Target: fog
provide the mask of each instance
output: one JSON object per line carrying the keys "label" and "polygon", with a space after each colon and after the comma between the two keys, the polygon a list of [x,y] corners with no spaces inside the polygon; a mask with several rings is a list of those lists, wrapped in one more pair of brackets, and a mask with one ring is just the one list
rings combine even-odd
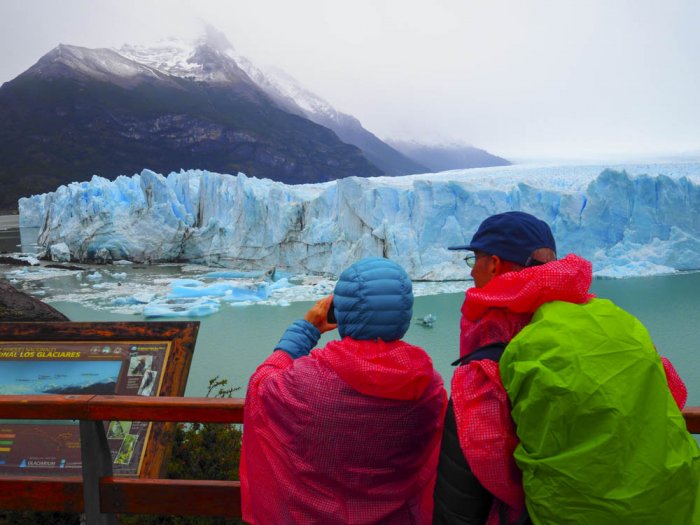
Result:
{"label": "fog", "polygon": [[4,0],[0,5],[1,83],[11,80],[60,43],[91,47],[119,47],[125,43],[148,43],[170,35],[195,36],[204,21],[223,31],[238,51],[258,64],[279,66],[336,107],[359,118],[365,127],[381,138],[412,139],[427,142],[469,143],[510,159],[626,159],[684,155],[700,157],[700,98],[696,94],[700,73],[700,2],[689,1],[524,0],[520,2],[453,0],[424,1],[402,0],[304,1],[126,0]]}

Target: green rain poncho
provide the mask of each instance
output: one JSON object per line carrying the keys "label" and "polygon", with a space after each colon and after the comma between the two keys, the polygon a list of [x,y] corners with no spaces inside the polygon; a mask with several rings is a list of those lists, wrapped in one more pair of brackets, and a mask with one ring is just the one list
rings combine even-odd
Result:
{"label": "green rain poncho", "polygon": [[542,305],[526,327],[508,345],[500,362],[501,378],[512,404],[512,414],[520,441],[514,455],[517,465],[522,471],[527,508],[535,525],[656,525],[663,524],[680,525],[700,523],[698,516],[693,517],[698,493],[700,453],[668,388],[662,363],[644,326],[635,318],[607,300],[594,299],[582,305],[556,301]]}

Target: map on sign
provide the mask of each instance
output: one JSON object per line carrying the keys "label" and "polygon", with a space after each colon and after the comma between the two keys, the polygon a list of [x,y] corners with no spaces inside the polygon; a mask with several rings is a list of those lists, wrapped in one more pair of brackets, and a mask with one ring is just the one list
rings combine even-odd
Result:
{"label": "map on sign", "polygon": [[[153,396],[159,393],[171,346],[170,342],[127,341],[51,342],[0,342],[0,395],[74,394],[129,395]],[[8,473],[34,475],[54,474],[77,475],[81,468],[78,421],[46,421],[2,420],[0,424],[0,474]],[[131,422],[113,421],[105,423],[108,442],[113,460],[113,470],[116,475],[138,475],[151,425],[147,422]]]}

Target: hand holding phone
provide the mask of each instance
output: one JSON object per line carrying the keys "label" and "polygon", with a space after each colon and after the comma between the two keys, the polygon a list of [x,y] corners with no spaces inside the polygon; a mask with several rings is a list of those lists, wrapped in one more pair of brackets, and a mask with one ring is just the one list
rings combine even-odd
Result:
{"label": "hand holding phone", "polygon": [[331,300],[328,307],[327,316],[327,322],[330,324],[336,324],[337,322],[335,315],[334,308],[334,302]]}
{"label": "hand holding phone", "polygon": [[336,328],[336,323],[334,315],[334,310],[332,306],[333,296],[329,295],[316,302],[309,310],[303,318],[312,324],[322,333],[332,330]]}

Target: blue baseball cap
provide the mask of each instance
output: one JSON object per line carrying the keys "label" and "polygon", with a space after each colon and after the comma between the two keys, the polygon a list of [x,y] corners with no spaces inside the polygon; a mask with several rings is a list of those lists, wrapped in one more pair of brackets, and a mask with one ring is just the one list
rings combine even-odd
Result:
{"label": "blue baseball cap", "polygon": [[531,262],[531,256],[534,251],[541,248],[549,248],[556,252],[556,244],[549,225],[545,222],[527,213],[516,211],[511,211],[489,217],[482,222],[468,245],[447,247],[451,250],[460,250],[481,251],[521,265],[526,266]]}

